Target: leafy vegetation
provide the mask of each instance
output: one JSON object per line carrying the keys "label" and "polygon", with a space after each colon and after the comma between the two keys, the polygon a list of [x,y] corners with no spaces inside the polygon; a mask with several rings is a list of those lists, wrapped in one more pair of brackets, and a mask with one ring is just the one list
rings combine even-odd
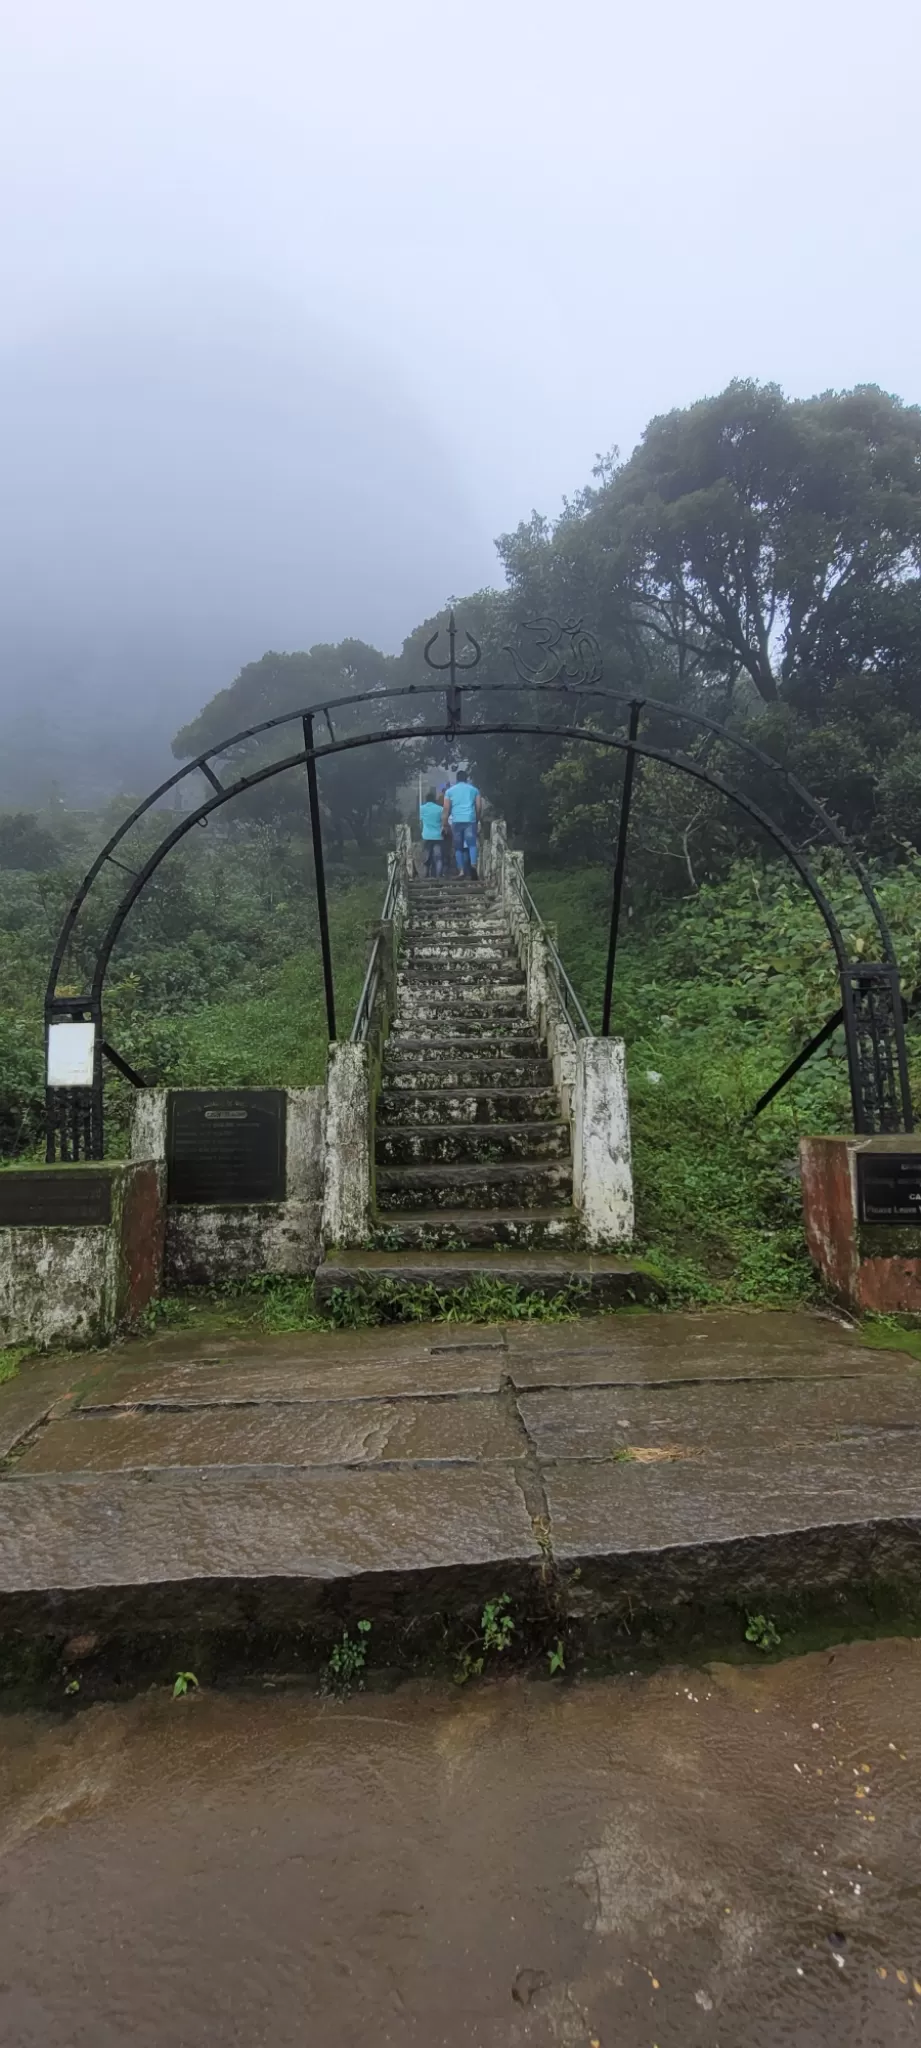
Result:
{"label": "leafy vegetation", "polygon": [[[842,1032],[835,1035],[756,1122],[745,1122],[753,1105],[804,1042],[839,1005],[835,963],[824,925],[806,893],[784,866],[739,861],[719,887],[706,887],[690,900],[631,921],[616,967],[614,1026],[627,1043],[639,1244],[665,1274],[672,1303],[734,1301],[783,1306],[808,1298],[815,1286],[802,1235],[797,1152],[799,1134],[849,1128],[851,1112]],[[576,873],[548,870],[531,875],[531,886],[543,914],[557,926],[565,963],[593,1021],[600,1018],[610,902],[610,871],[594,869]],[[921,861],[914,855],[880,879],[880,893],[911,988],[921,981]],[[871,944],[865,905],[855,882],[836,871],[846,933],[857,955]],[[921,1083],[921,1030],[909,1032],[910,1065],[916,1090]]]}
{"label": "leafy vegetation", "polygon": [[356,1622],[356,1637],[350,1637],[347,1627],[343,1630],[341,1638],[333,1647],[322,1676],[323,1689],[345,1699],[353,1690],[362,1690],[368,1647],[367,1639],[373,1625],[365,1618]]}
{"label": "leafy vegetation", "polygon": [[486,1324],[516,1320],[554,1322],[571,1321],[584,1305],[582,1290],[576,1285],[551,1298],[529,1295],[516,1286],[481,1277],[462,1288],[440,1291],[428,1286],[397,1286],[390,1281],[381,1283],[372,1291],[333,1289],[326,1309],[317,1306],[313,1281],[266,1275],[253,1277],[232,1292],[161,1297],[150,1302],[140,1318],[141,1329],[150,1334],[166,1329],[197,1326],[214,1317],[249,1324],[277,1333],[288,1331],[319,1332],[370,1328],[389,1323],[437,1322]]}
{"label": "leafy vegetation", "polygon": [[[106,1037],[150,1082],[177,1085],[307,1085],[324,1079],[327,1030],[310,857],[304,837],[251,823],[188,839],[167,860],[129,918],[113,957],[106,993]],[[112,818],[62,820],[62,866],[44,873],[0,872],[0,1157],[30,1156],[42,1143],[44,1104],[42,998],[55,937],[76,882],[112,825]],[[383,891],[383,860],[378,854],[368,880],[332,873],[329,902],[337,1000],[343,1018],[349,1021],[366,968],[368,924],[379,914]],[[116,876],[103,884],[66,963],[62,989],[82,990],[91,976],[94,948],[122,886]],[[110,1072],[106,1088],[109,1150],[123,1149],[131,1110],[132,1087]],[[137,857],[133,834],[124,842],[126,863]]]}
{"label": "leafy vegetation", "polygon": [[488,1657],[500,1655],[510,1649],[515,1632],[515,1624],[511,1609],[510,1595],[502,1593],[493,1600],[486,1602],[481,1614],[479,1634],[459,1652],[455,1670],[455,1682],[463,1685],[471,1676],[482,1676]]}
{"label": "leafy vegetation", "polygon": [[744,1639],[766,1654],[779,1647],[781,1640],[781,1635],[772,1619],[760,1614],[748,1615]]}

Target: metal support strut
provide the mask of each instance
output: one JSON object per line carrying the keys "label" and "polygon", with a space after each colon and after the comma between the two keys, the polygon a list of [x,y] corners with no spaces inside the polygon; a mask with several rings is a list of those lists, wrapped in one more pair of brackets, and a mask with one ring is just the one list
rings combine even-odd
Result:
{"label": "metal support strut", "polygon": [[329,1042],[334,1042],[336,1038],[335,998],[329,933],[325,875],[313,732],[313,716],[307,713],[302,720],[306,752],[306,762],[318,915]]}
{"label": "metal support strut", "polygon": [[637,737],[643,700],[632,700],[628,731],[629,750],[626,755],[615,865],[614,882],[601,1030],[604,1037],[610,1035],[612,998],[616,952],[618,940],[626,858],[629,822],[636,762],[634,746]]}

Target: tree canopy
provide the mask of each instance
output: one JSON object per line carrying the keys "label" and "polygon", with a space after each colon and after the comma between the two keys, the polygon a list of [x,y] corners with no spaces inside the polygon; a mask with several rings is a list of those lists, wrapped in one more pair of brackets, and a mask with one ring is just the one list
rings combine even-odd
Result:
{"label": "tree canopy", "polygon": [[[523,717],[527,700],[500,691],[514,672],[507,650],[522,622],[550,614],[598,634],[606,687],[706,713],[751,738],[798,774],[863,843],[878,850],[921,841],[921,412],[873,385],[792,401],[775,385],[736,379],[722,393],[653,419],[630,458],[599,457],[592,480],[552,522],[538,512],[496,542],[507,585],[455,601],[459,629],[472,631],[483,648],[477,680],[495,687],[478,712]],[[475,742],[474,762],[481,784],[532,846],[551,842],[583,857],[607,856],[621,771],[615,758],[512,735]],[[397,658],[352,641],[252,663],[176,739],[181,756],[273,712],[390,682],[432,683],[421,656],[426,638],[447,624],[447,608],[412,631]],[[656,872],[695,878],[700,860],[732,857],[732,841],[710,805],[669,798],[662,777],[648,777],[642,801]],[[364,843],[382,821],[408,768],[391,749],[374,748],[325,765],[322,789],[334,828]],[[539,715],[545,724],[590,723],[591,705],[542,698]],[[651,736],[676,743],[677,729],[660,718]],[[406,705],[378,715],[386,723],[409,723]],[[365,705],[341,722],[377,723]],[[594,715],[610,730],[614,711]]]}

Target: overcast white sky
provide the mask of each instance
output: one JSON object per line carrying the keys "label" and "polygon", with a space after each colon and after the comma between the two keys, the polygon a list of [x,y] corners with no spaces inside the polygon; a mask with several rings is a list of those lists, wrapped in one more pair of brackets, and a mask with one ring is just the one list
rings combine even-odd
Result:
{"label": "overcast white sky", "polygon": [[[621,5],[618,0],[296,0],[163,0],[143,9],[127,0],[6,0],[0,59],[0,186],[3,194],[0,353],[14,384],[39,361],[53,412],[67,411],[61,366],[93,336],[153,335],[172,361],[190,330],[204,337],[250,322],[250,354],[322,356],[379,397],[386,449],[368,454],[386,503],[397,427],[432,487],[438,537],[429,549],[409,520],[405,553],[419,559],[398,577],[401,626],[383,601],[354,602],[355,629],[391,644],[447,595],[493,575],[492,537],[537,506],[550,512],[588,477],[596,449],[632,446],[650,415],[720,388],[734,374],[778,379],[793,394],[871,380],[919,399],[919,12],[916,0],[778,0],[745,8],[733,0]],[[302,640],[342,629],[349,593],[333,578],[336,617],[296,620]],[[53,599],[60,536],[39,560],[29,588]],[[63,433],[65,475],[46,483],[68,501],[77,457]],[[342,462],[357,481],[347,432]]]}

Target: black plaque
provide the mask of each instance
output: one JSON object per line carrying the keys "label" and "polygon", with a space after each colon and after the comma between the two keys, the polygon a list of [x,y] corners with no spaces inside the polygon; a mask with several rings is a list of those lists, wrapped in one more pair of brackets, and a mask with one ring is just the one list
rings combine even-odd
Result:
{"label": "black plaque", "polygon": [[858,1202],[858,1219],[863,1224],[913,1224],[921,1226],[921,1152],[887,1151],[856,1153]]}
{"label": "black plaque", "polygon": [[178,1091],[169,1095],[167,1131],[167,1200],[173,1204],[217,1206],[262,1204],[284,1201],[286,1189],[286,1098],[284,1090]]}
{"label": "black plaque", "polygon": [[0,1173],[0,1226],[77,1226],[107,1224],[111,1221],[111,1175],[99,1170],[88,1170],[79,1164],[31,1171],[11,1169]]}

